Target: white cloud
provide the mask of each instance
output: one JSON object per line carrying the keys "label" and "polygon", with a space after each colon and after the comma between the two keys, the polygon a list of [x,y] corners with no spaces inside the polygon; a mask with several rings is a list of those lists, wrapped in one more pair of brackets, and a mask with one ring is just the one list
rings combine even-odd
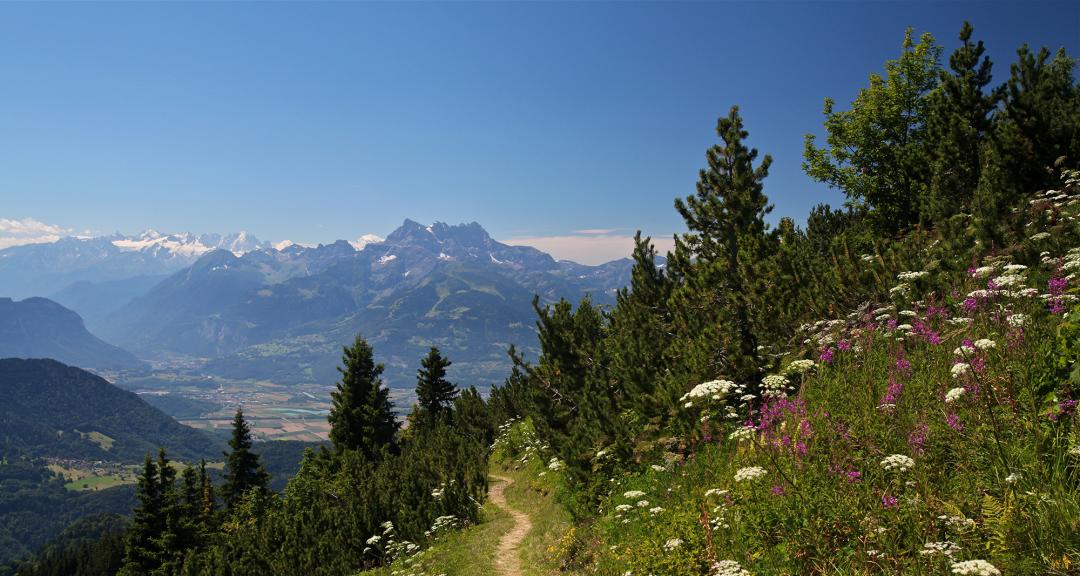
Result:
{"label": "white cloud", "polygon": [[[526,236],[500,240],[506,244],[531,246],[548,253],[558,260],[569,260],[583,264],[595,265],[618,259],[632,256],[634,245],[633,236],[604,233],[608,230],[582,230],[570,235],[554,236]],[[673,249],[673,241],[669,235],[653,236],[652,241],[661,256]]]}
{"label": "white cloud", "polygon": [[20,220],[0,218],[0,249],[26,244],[47,243],[55,242],[64,236],[69,235],[72,231],[55,225],[44,223],[32,218],[24,218]]}

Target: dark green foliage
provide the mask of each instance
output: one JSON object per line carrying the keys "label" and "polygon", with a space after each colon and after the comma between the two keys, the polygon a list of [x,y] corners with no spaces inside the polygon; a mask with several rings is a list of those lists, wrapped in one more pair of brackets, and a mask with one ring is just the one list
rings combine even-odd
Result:
{"label": "dark green foliage", "polygon": [[677,239],[675,256],[670,265],[684,282],[674,291],[681,304],[677,321],[703,328],[689,331],[704,336],[688,342],[688,349],[699,356],[691,360],[692,374],[704,378],[722,372],[744,381],[756,381],[761,371],[757,349],[760,338],[755,319],[762,311],[762,303],[754,300],[759,293],[758,279],[766,276],[760,268],[769,251],[764,218],[773,209],[763,191],[763,183],[772,160],[768,155],[755,167],[758,152],[743,143],[747,136],[737,107],[732,107],[728,116],[718,120],[716,131],[722,142],[707,151],[707,167],[700,172],[696,195],[676,200],[675,207],[685,221],[690,232]]}
{"label": "dark green foliage", "polygon": [[[24,454],[30,456],[70,458],[132,463],[140,462],[143,455],[161,445],[184,458],[212,457],[220,450],[217,441],[205,433],[183,425],[149,405],[135,394],[118,388],[94,374],[50,360],[25,360],[0,358],[0,454]],[[91,439],[90,432],[100,432],[114,441],[110,449],[106,449]]]}
{"label": "dark green foliage", "polygon": [[418,403],[420,422],[429,426],[435,422],[448,416],[454,402],[458,395],[458,388],[446,379],[446,370],[451,364],[450,360],[443,357],[436,347],[432,347],[426,357],[421,360],[421,367],[417,372],[417,381],[416,392]]}
{"label": "dark green foliage", "polygon": [[931,150],[927,121],[931,93],[939,80],[941,50],[930,34],[924,34],[917,45],[909,28],[905,36],[900,57],[885,63],[886,75],[871,74],[868,88],[861,89],[848,111],[834,111],[834,101],[826,98],[824,110],[827,148],[816,148],[814,135],[806,135],[804,170],[813,178],[842,190],[847,196],[851,207],[866,207],[877,228],[884,232],[895,232],[919,221],[919,211],[930,180]]}
{"label": "dark green foliage", "polygon": [[358,450],[369,460],[376,459],[384,449],[392,447],[398,427],[389,398],[389,391],[382,382],[383,365],[374,363],[372,347],[358,334],[353,345],[343,349],[342,366],[338,368],[342,376],[336,391],[331,392],[332,406],[328,419],[331,425],[330,438],[337,450]]}
{"label": "dark green foliage", "polygon": [[252,445],[252,439],[250,429],[243,417],[242,409],[238,408],[234,418],[232,436],[229,444],[231,451],[225,454],[226,458],[224,478],[225,482],[221,488],[222,497],[228,507],[232,508],[246,493],[253,490],[266,491],[270,478],[260,463],[258,454],[251,451]]}
{"label": "dark green foliage", "polygon": [[104,514],[80,519],[66,529],[32,560],[20,565],[15,573],[18,576],[112,576],[121,568],[124,551],[124,534],[130,523],[127,518],[114,514]]}
{"label": "dark green foliage", "polygon": [[99,491],[71,491],[65,488],[66,480],[47,470],[45,462],[10,454],[0,460],[0,563],[0,574],[8,574],[4,566],[27,558],[62,533],[67,527],[80,518],[98,516],[104,514],[128,514],[135,502],[132,486],[121,486]]}
{"label": "dark green foliage", "polygon": [[966,21],[959,35],[961,46],[954,51],[949,59],[949,71],[941,73],[940,83],[929,97],[928,126],[928,139],[934,155],[930,185],[920,210],[925,222],[937,221],[948,217],[970,205],[974,197],[983,164],[982,153],[992,133],[993,123],[992,114],[1000,97],[1001,90],[986,91],[992,79],[992,63],[986,55],[982,40],[974,44],[971,40],[974,28]]}

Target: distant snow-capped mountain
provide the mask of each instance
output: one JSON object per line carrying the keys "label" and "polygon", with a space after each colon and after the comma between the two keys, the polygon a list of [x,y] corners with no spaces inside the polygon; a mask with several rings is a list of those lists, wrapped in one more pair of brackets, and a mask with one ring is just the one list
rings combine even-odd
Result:
{"label": "distant snow-capped mountain", "polygon": [[0,296],[19,298],[51,295],[74,283],[83,282],[112,282],[136,277],[165,276],[192,264],[199,258],[215,250],[227,250],[237,255],[259,250],[273,250],[272,246],[245,232],[226,234],[195,234],[187,233],[165,234],[153,230],[149,230],[137,235],[129,236],[118,234],[94,237],[65,237],[53,242],[14,246],[0,250]]}

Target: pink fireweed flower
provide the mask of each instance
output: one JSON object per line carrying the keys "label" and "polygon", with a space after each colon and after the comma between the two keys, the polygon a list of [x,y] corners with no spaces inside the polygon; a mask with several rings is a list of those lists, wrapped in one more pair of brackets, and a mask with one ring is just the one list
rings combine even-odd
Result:
{"label": "pink fireweed flower", "polygon": [[882,507],[886,509],[899,508],[899,503],[898,499],[886,493],[883,493],[881,498],[882,502]]}
{"label": "pink fireweed flower", "polygon": [[965,313],[969,314],[975,311],[978,307],[978,300],[972,297],[966,297],[962,304],[962,307]]}
{"label": "pink fireweed flower", "polygon": [[820,353],[819,360],[826,363],[831,363],[834,357],[834,353],[833,348],[830,347],[825,349]]}
{"label": "pink fireweed flower", "polygon": [[842,351],[849,351],[853,348],[850,342],[846,340],[842,340],[837,344],[837,348]]}
{"label": "pink fireweed flower", "polygon": [[1075,414],[1078,403],[1076,400],[1067,399],[1060,402],[1056,411],[1048,414],[1049,420],[1056,422],[1062,417],[1071,416]]}
{"label": "pink fireweed flower", "polygon": [[783,486],[777,485],[771,486],[771,494],[775,496],[785,496],[786,492]]}
{"label": "pink fireweed flower", "polygon": [[850,470],[845,473],[846,481],[850,484],[858,483],[861,479],[861,472],[857,470]]}
{"label": "pink fireweed flower", "polygon": [[986,367],[986,362],[984,358],[980,357],[975,357],[971,359],[970,364],[973,370],[977,373],[981,373],[985,371]]}
{"label": "pink fireweed flower", "polygon": [[929,427],[924,423],[922,423],[917,425],[908,436],[908,444],[913,454],[920,455],[920,456],[925,454],[924,446],[929,432]]}
{"label": "pink fireweed flower", "polygon": [[956,413],[949,413],[946,417],[946,424],[952,429],[957,432],[961,432],[964,430],[964,426]]}

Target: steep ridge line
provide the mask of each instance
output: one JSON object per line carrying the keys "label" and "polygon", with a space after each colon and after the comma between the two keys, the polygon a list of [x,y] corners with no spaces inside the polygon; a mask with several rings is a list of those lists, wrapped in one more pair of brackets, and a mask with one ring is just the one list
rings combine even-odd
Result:
{"label": "steep ridge line", "polygon": [[495,555],[495,565],[497,573],[501,576],[523,576],[521,560],[519,554],[519,548],[525,537],[533,526],[528,515],[515,509],[508,505],[504,493],[505,489],[515,481],[511,478],[502,476],[493,476],[499,482],[490,488],[489,498],[492,502],[509,513],[514,520],[514,527],[501,537]]}

